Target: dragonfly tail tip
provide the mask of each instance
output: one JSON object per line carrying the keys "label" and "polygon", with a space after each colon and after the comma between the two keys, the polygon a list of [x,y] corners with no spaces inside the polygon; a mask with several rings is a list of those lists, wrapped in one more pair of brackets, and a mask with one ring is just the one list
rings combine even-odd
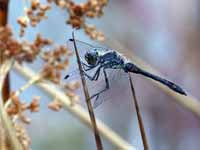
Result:
{"label": "dragonfly tail tip", "polygon": [[183,92],[183,95],[187,96],[187,93],[185,92]]}
{"label": "dragonfly tail tip", "polygon": [[179,90],[175,90],[182,95],[187,96],[187,94],[184,90],[180,88]]}

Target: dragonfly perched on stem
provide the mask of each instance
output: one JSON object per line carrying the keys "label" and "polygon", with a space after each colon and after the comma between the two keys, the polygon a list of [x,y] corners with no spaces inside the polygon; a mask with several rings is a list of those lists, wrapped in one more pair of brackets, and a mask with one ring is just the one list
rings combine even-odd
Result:
{"label": "dragonfly perched on stem", "polygon": [[[83,41],[76,40],[76,43],[82,43],[87,45],[91,48],[85,52],[84,55],[84,61],[81,61],[83,67],[84,75],[91,81],[96,81],[98,80],[102,70],[103,74],[103,75],[105,83],[105,87],[101,90],[91,96],[91,99],[95,99],[95,103],[96,102],[101,94],[107,91],[110,87],[110,85],[107,72],[108,69],[122,70],[126,73],[132,73],[139,74],[152,79],[163,84],[175,92],[176,92],[182,95],[187,95],[185,91],[179,86],[176,84],[170,81],[158,76],[148,72],[140,68],[128,59],[118,52],[107,48],[99,47],[92,46],[91,44],[83,42]],[[93,75],[91,75],[87,72],[91,70],[95,70]],[[68,74],[65,77],[65,79],[69,78],[72,75]],[[70,42],[73,42],[73,39],[69,39]],[[96,107],[98,106],[93,106]]]}

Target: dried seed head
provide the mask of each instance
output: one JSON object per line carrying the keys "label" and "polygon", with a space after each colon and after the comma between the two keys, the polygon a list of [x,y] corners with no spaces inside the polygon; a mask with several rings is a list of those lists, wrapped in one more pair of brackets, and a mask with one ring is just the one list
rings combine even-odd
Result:
{"label": "dried seed head", "polygon": [[54,111],[59,111],[62,107],[62,103],[58,100],[56,99],[54,100],[48,104],[48,108]]}
{"label": "dried seed head", "polygon": [[92,11],[88,11],[86,14],[87,17],[94,18],[95,17],[95,13]]}
{"label": "dried seed head", "polygon": [[82,16],[83,14],[83,10],[81,6],[82,5],[74,5],[72,8],[73,15],[76,16]]}
{"label": "dried seed head", "polygon": [[69,59],[65,59],[64,62],[65,67],[69,65]]}
{"label": "dried seed head", "polygon": [[49,4],[45,4],[47,5],[40,5],[40,9],[41,11],[39,12],[44,12],[51,9],[51,5]]}
{"label": "dried seed head", "polygon": [[54,1],[52,0],[47,0],[48,3],[52,3]]}
{"label": "dried seed head", "polygon": [[53,75],[53,69],[54,69],[52,65],[48,64],[45,64],[43,68],[42,73],[45,79],[46,77],[47,79],[52,77]]}
{"label": "dried seed head", "polygon": [[58,70],[64,70],[66,67],[66,65],[62,63],[58,63],[55,65],[55,69]]}
{"label": "dried seed head", "polygon": [[40,97],[36,96],[36,98],[35,96],[30,104],[27,108],[30,109],[31,112],[38,112],[39,110],[39,105]]}
{"label": "dried seed head", "polygon": [[24,115],[20,115],[20,120],[24,123],[26,124],[30,124],[31,121],[32,120]]}
{"label": "dried seed head", "polygon": [[66,54],[68,50],[65,46],[60,46],[60,50],[61,54]]}
{"label": "dried seed head", "polygon": [[103,33],[102,32],[98,32],[97,39],[97,40],[102,42],[105,41],[105,37]]}
{"label": "dried seed head", "polygon": [[[44,19],[47,19],[46,12],[46,11],[51,9],[51,5],[49,3],[45,4],[40,4],[40,1],[38,0],[30,0],[31,6],[30,4],[30,8],[26,8],[25,11],[25,16],[18,19],[18,23],[21,27],[20,32],[20,36],[24,36],[25,30],[21,28],[24,28],[28,26],[29,21],[30,21],[30,25],[33,27],[35,27],[38,23]],[[25,20],[22,18],[26,18]],[[27,19],[28,21],[28,22],[26,21]]]}
{"label": "dried seed head", "polygon": [[75,93],[71,91],[67,91],[65,94],[68,96],[71,102],[72,107],[73,105],[79,103],[80,98],[79,97],[79,96],[75,94]]}
{"label": "dried seed head", "polygon": [[66,7],[66,2],[64,0],[60,0],[59,2],[58,0],[58,6],[63,9],[64,8]]}
{"label": "dried seed head", "polygon": [[72,25],[73,28],[77,28],[77,29],[81,28],[82,24],[83,26],[84,21],[82,17],[74,16],[70,16],[70,18],[67,22],[67,23]]}
{"label": "dried seed head", "polygon": [[24,28],[26,28],[28,23],[28,21],[26,17],[19,17],[17,20],[18,23]]}
{"label": "dried seed head", "polygon": [[26,9],[26,14],[28,17],[29,19],[30,17],[31,16],[33,15],[33,10],[31,9]]}
{"label": "dried seed head", "polygon": [[[96,29],[95,30],[91,30],[89,31],[86,29],[85,28],[87,28],[87,25],[85,21],[87,17],[90,18],[99,17],[103,15],[103,8],[108,2],[108,0],[88,0],[87,2],[83,3],[76,4],[75,2],[69,1],[65,1],[66,4],[65,5],[70,15],[69,19],[67,19],[66,23],[71,25],[74,28],[78,28],[76,29],[83,28],[85,29],[85,32],[91,37],[89,38],[100,40],[104,40],[104,38],[97,36]],[[58,2],[55,3],[58,5]]]}
{"label": "dried seed head", "polygon": [[67,90],[69,90],[73,91],[79,88],[80,88],[80,82],[78,81],[71,81],[71,82],[66,84],[65,86],[64,84],[64,88]]}
{"label": "dried seed head", "polygon": [[14,123],[14,127],[16,132],[16,134],[18,138],[18,139],[22,145],[24,150],[26,150],[30,149],[31,140],[27,133],[26,129],[25,128],[22,124],[16,123]]}
{"label": "dried seed head", "polygon": [[39,0],[31,0],[31,8],[32,10],[36,10],[40,5],[40,4]]}

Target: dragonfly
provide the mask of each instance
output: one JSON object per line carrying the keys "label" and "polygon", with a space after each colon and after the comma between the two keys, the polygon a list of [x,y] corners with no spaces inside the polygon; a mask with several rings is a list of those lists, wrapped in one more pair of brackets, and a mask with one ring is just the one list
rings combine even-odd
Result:
{"label": "dragonfly", "polygon": [[[104,88],[91,96],[90,99],[95,99],[96,104],[97,105],[92,107],[97,107],[97,106],[102,103],[97,103],[99,96],[103,93],[110,89],[110,80],[109,82],[107,70],[110,69],[119,70],[123,70],[124,73],[133,73],[145,76],[145,77],[150,78],[156,81],[161,83],[166,86],[170,89],[179,94],[187,96],[186,92],[178,85],[168,80],[158,76],[146,71],[139,67],[120,53],[114,50],[107,48],[94,46],[88,43],[75,39],[77,44],[78,43],[82,43],[88,45],[90,48],[83,55],[84,58],[81,58],[81,63],[83,67],[83,72],[86,78],[87,78],[91,81],[98,81],[99,77],[103,75],[105,86]],[[93,70],[95,70],[94,71],[93,75],[88,74],[90,73],[87,72]],[[63,79],[67,79],[72,75],[68,74]],[[70,42],[74,42],[74,39],[69,39]]]}

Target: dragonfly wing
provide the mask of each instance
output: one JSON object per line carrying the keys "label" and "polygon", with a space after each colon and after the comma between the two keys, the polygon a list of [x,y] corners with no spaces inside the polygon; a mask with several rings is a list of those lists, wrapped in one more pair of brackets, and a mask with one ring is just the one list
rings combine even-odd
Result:
{"label": "dragonfly wing", "polygon": [[[106,51],[110,50],[110,48],[103,46],[101,46],[97,43],[89,44],[89,43],[78,40],[75,40],[76,42],[77,47],[85,47],[86,49],[86,46],[88,50],[90,50],[94,49],[98,51]],[[73,44],[74,44],[74,41],[71,39],[70,39],[66,42]]]}
{"label": "dragonfly wing", "polygon": [[99,100],[98,98],[94,100],[93,103],[93,108],[95,109],[105,101],[101,98]]}
{"label": "dragonfly wing", "polygon": [[[128,79],[127,73],[126,73],[122,70],[118,70],[108,69],[107,72],[108,75],[109,89],[104,92],[100,94],[98,98],[95,97],[92,99],[91,100],[93,104],[93,108],[97,108],[98,107],[103,103],[104,103],[109,100],[117,99],[118,98],[118,94],[122,95],[126,93],[127,92],[126,88]],[[92,95],[96,94],[106,88],[106,84],[103,73],[101,71],[100,78],[98,81],[93,81],[95,82],[90,89],[90,91],[91,95]],[[95,87],[94,85],[95,83]]]}

